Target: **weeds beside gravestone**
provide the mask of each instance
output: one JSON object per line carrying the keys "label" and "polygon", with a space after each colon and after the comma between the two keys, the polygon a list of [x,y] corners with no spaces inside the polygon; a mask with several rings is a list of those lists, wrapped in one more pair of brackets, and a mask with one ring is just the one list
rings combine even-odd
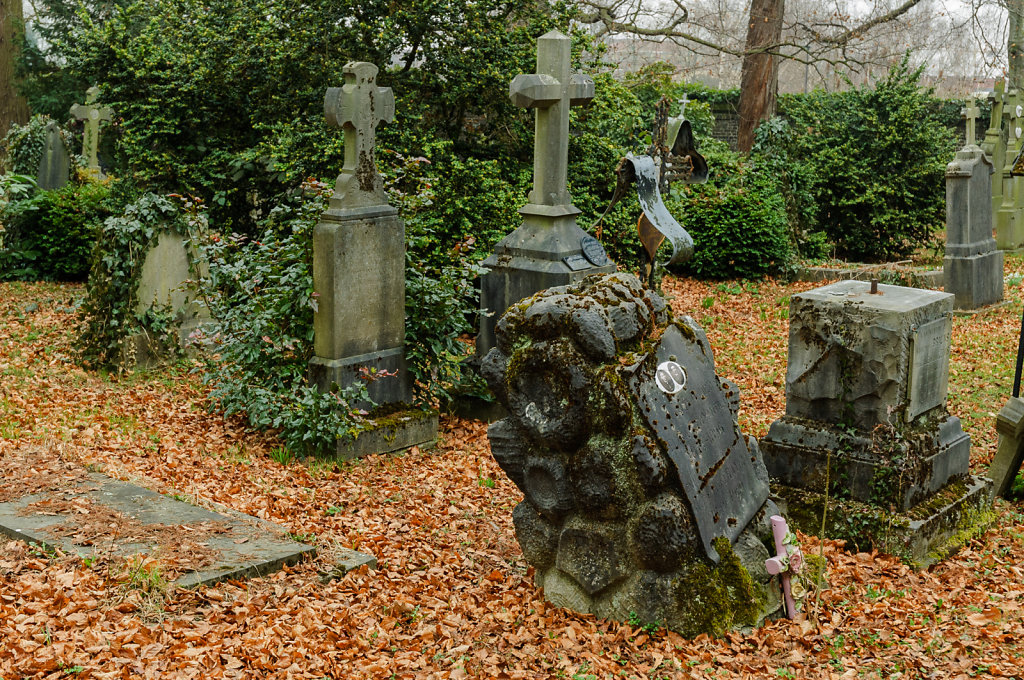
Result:
{"label": "weeds beside gravestone", "polygon": [[686,635],[721,634],[733,628],[756,625],[781,607],[779,580],[765,566],[776,553],[770,520],[779,510],[768,497],[768,477],[755,439],[740,432],[736,419],[740,401],[737,385],[716,375],[711,347],[702,329],[691,318],[673,319],[664,301],[631,275],[613,274],[549,289],[511,306],[495,327],[497,345],[484,359],[481,372],[510,415],[487,429],[493,456],[526,497],[513,511],[516,536],[547,600],[571,610],[634,623],[665,626]]}
{"label": "weeds beside gravestone", "polygon": [[851,547],[876,549],[899,556],[917,567],[925,567],[956,550],[991,517],[987,480],[969,475],[970,438],[946,408],[953,294],[878,284],[876,293],[867,281],[843,281],[793,296],[790,303],[789,354],[786,381],[786,415],[773,423],[761,443],[769,473],[780,483],[774,489],[785,501],[796,528],[846,540]]}

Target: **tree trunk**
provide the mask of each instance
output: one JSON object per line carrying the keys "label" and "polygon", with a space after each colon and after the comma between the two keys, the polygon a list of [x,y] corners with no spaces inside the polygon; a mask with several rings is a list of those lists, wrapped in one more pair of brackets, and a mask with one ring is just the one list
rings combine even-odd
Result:
{"label": "tree trunk", "polygon": [[745,153],[750,151],[753,143],[755,129],[760,122],[770,117],[775,111],[778,80],[778,57],[762,50],[778,43],[781,37],[784,8],[784,0],[752,0],[746,44],[746,54],[742,62],[739,110],[738,150]]}
{"label": "tree trunk", "polygon": [[1008,52],[1008,69],[1009,89],[1015,89],[1020,90],[1024,89],[1024,0],[1005,0],[1008,11],[1008,25],[1009,25],[1007,46]]}
{"label": "tree trunk", "polygon": [[16,38],[17,32],[23,29],[23,13],[22,0],[0,0],[0,139],[6,134],[11,123],[23,124],[28,121],[29,111],[24,98],[19,95],[15,88],[15,67],[20,47]]}

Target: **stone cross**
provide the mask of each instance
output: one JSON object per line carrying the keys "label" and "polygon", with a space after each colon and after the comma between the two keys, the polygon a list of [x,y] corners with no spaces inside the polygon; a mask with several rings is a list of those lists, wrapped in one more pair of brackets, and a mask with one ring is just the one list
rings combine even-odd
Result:
{"label": "stone cross", "polygon": [[383,205],[387,203],[381,178],[376,167],[374,157],[376,127],[382,122],[393,122],[395,112],[395,100],[391,88],[376,86],[377,65],[366,62],[348,62],[343,69],[345,82],[344,86],[328,88],[325,98],[325,114],[328,125],[344,130],[345,164],[337,180],[334,194],[330,202],[330,209],[348,209]]}
{"label": "stone cross", "polygon": [[976,142],[976,122],[979,117],[981,112],[974,99],[967,100],[967,105],[961,110],[961,114],[966,120],[966,145],[974,145]]}
{"label": "stone cross", "polygon": [[[567,174],[570,107],[584,104],[593,99],[595,92],[594,81],[588,76],[570,73],[571,39],[556,30],[545,34],[538,39],[537,73],[516,75],[510,86],[510,98],[516,107],[536,109],[534,161],[534,185],[529,197],[530,204],[520,212],[531,212],[542,206],[571,206],[571,198],[567,186]],[[550,211],[541,209],[542,213],[549,215]]]}
{"label": "stone cross", "polygon": [[83,144],[82,155],[87,158],[88,169],[96,174],[101,174],[98,158],[99,128],[100,121],[110,121],[112,117],[111,108],[99,106],[95,103],[99,94],[99,89],[95,86],[91,86],[86,92],[85,104],[75,104],[70,108],[70,112],[76,119],[84,121]]}

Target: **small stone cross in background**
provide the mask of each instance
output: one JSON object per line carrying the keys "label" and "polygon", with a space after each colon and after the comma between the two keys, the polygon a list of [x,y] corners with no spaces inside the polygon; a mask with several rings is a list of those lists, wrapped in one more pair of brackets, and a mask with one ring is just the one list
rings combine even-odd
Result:
{"label": "small stone cross in background", "polygon": [[972,98],[967,100],[967,105],[961,111],[961,115],[966,119],[966,124],[965,145],[972,145],[976,144],[976,122],[980,116],[981,112],[975,100]]}
{"label": "small stone cross in background", "polygon": [[[536,109],[536,118],[534,158],[534,186],[529,198],[530,204],[536,206],[571,206],[571,199],[567,186],[567,172],[569,129],[569,107],[587,103],[595,96],[595,84],[589,76],[570,73],[571,39],[557,31],[552,31],[538,38],[537,74],[519,74],[513,80],[510,87],[510,97],[515,106]],[[527,212],[531,206],[527,206],[520,212]]]}
{"label": "small stone cross in background", "polygon": [[393,122],[395,112],[395,100],[391,88],[376,86],[377,65],[366,62],[349,62],[343,69],[345,84],[341,87],[328,88],[325,98],[325,114],[328,124],[344,131],[345,164],[337,180],[334,194],[330,203],[331,208],[353,208],[387,204],[381,178],[376,168],[374,156],[376,127],[381,122]]}
{"label": "small stone cross in background", "polygon": [[70,108],[70,112],[76,119],[84,121],[83,144],[82,155],[86,157],[89,171],[98,176],[103,176],[98,159],[99,125],[100,121],[110,121],[112,117],[111,108],[99,106],[95,103],[99,94],[99,89],[94,85],[87,90],[85,104],[75,104]]}

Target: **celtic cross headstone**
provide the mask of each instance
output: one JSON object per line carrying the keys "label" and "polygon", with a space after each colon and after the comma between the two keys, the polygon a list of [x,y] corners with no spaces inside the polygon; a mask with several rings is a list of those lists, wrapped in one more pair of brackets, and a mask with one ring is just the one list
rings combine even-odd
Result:
{"label": "celtic cross headstone", "polygon": [[96,104],[100,90],[95,85],[87,89],[85,104],[74,104],[70,109],[71,115],[84,122],[82,155],[87,159],[87,170],[98,176],[103,176],[98,159],[100,121],[110,121],[112,117],[112,110],[108,107],[104,107]]}

